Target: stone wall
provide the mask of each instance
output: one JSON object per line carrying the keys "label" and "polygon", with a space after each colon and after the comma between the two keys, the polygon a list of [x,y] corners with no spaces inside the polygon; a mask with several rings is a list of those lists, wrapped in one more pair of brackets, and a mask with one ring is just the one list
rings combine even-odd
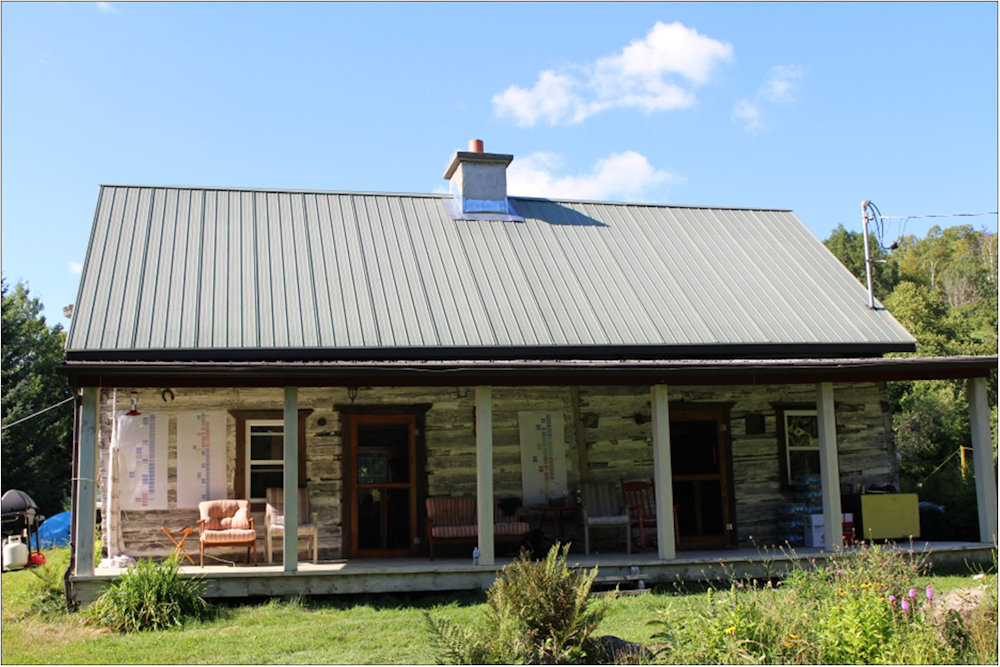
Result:
{"label": "stone wall", "polygon": [[[308,489],[311,508],[319,514],[320,558],[338,558],[346,556],[343,416],[340,408],[427,405],[422,442],[428,495],[475,494],[474,387],[431,388],[361,388],[352,402],[346,387],[300,388],[299,408],[312,410],[306,421],[305,478],[299,482]],[[649,387],[493,387],[494,487],[496,497],[521,496],[518,412],[540,410],[563,412],[565,423],[567,475],[571,487],[583,478],[615,482],[622,478],[648,478],[653,475]],[[780,479],[776,404],[815,404],[815,385],[668,388],[672,410],[700,404],[731,404],[728,425],[737,536],[741,544],[753,537],[759,543],[775,540],[776,507],[791,500]],[[198,410],[282,410],[283,390],[273,388],[178,388],[164,398],[159,389],[138,389],[139,409],[168,414],[168,510],[123,512],[122,525],[128,554],[165,556],[172,546],[159,528],[197,525],[197,510],[176,509],[176,414]],[[834,386],[841,480],[843,484],[892,482],[898,477],[883,385],[876,382]],[[101,411],[99,499],[103,499],[113,403],[118,411],[130,409],[130,387],[102,390]],[[235,418],[227,417],[227,448],[228,494],[233,498],[236,450]],[[751,436],[745,430],[746,416],[763,417],[764,432]],[[255,514],[258,535],[263,535],[263,515]],[[196,534],[189,538],[188,550],[197,553]],[[302,540],[299,553],[304,557],[306,543]],[[263,537],[259,538],[258,551],[263,554]]]}

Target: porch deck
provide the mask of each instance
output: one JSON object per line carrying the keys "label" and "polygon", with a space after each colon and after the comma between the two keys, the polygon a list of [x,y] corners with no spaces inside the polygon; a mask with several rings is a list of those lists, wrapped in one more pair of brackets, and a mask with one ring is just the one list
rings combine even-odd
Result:
{"label": "porch deck", "polygon": [[[297,573],[285,573],[282,564],[181,566],[181,574],[205,578],[207,598],[229,598],[407,592],[431,592],[487,589],[510,558],[499,558],[494,566],[474,566],[468,558],[431,560],[425,558],[351,559],[318,562],[300,562]],[[778,575],[793,567],[794,561],[815,558],[819,564],[832,555],[817,548],[796,547],[793,551],[743,547],[735,549],[678,552],[677,559],[661,561],[654,551],[636,553],[569,554],[568,562],[574,567],[589,568],[600,566],[600,577],[624,579],[638,574],[646,586],[677,581],[702,581],[728,577],[761,578]],[[965,542],[920,542],[913,545],[914,552],[926,554],[936,570],[967,567],[976,564],[986,568],[994,565],[996,548],[993,544]],[[121,571],[116,568],[97,568],[94,575],[70,577],[73,599],[84,605],[94,601],[109,583],[119,578]],[[911,549],[906,543],[895,548]]]}

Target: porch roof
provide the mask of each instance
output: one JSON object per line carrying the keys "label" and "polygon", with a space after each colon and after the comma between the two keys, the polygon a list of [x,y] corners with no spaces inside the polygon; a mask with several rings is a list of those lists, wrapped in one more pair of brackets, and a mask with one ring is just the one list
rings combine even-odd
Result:
{"label": "porch roof", "polygon": [[447,386],[486,384],[499,386],[668,384],[707,385],[807,384],[818,382],[845,382],[944,379],[960,379],[986,376],[997,369],[998,356],[804,359],[678,359],[562,360],[412,360],[406,361],[328,360],[279,361],[273,360],[193,361],[170,362],[142,359],[116,361],[72,360],[59,368],[78,386],[110,385],[127,386],[286,386],[343,386],[362,385],[405,386]]}

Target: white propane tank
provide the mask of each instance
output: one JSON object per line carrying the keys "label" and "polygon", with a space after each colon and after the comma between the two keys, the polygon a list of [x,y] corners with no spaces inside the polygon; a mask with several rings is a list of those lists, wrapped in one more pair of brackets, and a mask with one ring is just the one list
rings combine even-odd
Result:
{"label": "white propane tank", "polygon": [[3,547],[3,569],[10,569],[16,567],[26,567],[28,560],[28,552],[27,547],[21,540],[21,536],[11,535],[8,538]]}

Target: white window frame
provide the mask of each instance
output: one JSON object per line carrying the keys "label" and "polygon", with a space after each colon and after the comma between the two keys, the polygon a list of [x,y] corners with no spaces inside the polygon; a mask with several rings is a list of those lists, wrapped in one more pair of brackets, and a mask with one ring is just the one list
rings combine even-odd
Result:
{"label": "white window frame", "polygon": [[783,415],[783,432],[784,442],[785,472],[786,476],[785,483],[789,485],[793,484],[791,460],[791,453],[801,451],[816,452],[817,458],[819,455],[819,443],[817,438],[815,446],[792,446],[790,443],[789,417],[812,417],[816,419],[818,425],[818,412],[814,409],[786,409],[782,411]]}
{"label": "white window frame", "polygon": [[[252,427],[277,427],[273,433],[284,436],[284,421],[279,419],[248,419],[245,423],[245,472],[244,487],[249,497],[251,491],[251,479],[253,467],[267,465],[272,466],[276,465],[280,466],[283,473],[284,463],[284,458],[253,460],[252,455]],[[266,502],[266,497],[250,497],[250,502]]]}

